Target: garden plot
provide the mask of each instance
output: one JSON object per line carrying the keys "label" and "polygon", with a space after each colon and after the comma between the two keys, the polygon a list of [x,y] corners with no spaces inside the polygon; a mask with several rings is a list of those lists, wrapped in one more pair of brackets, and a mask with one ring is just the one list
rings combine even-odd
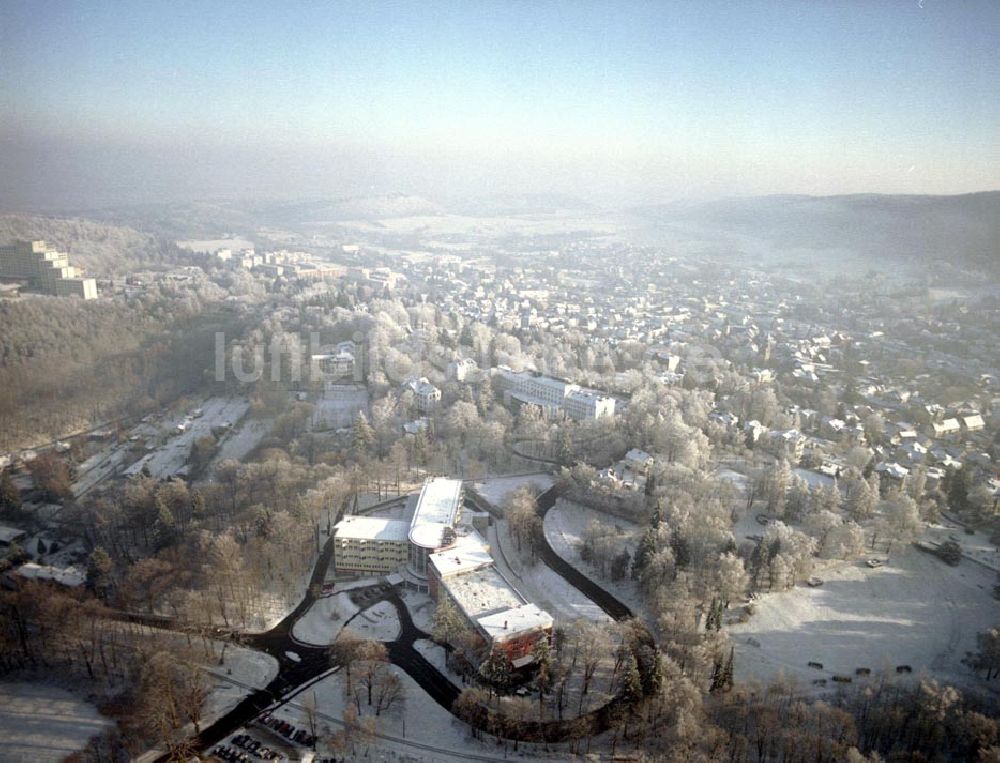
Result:
{"label": "garden plot", "polygon": [[[914,675],[925,674],[962,685],[979,681],[961,662],[967,650],[974,650],[976,633],[995,626],[1000,619],[1000,604],[990,596],[996,574],[966,560],[958,567],[950,567],[930,555],[909,546],[891,557],[886,567],[870,569],[863,562],[833,562],[816,572],[825,582],[817,588],[800,586],[786,592],[763,594],[753,604],[755,612],[748,622],[729,627],[737,652],[735,673],[738,680],[771,680],[780,672],[801,682],[840,675],[854,676],[857,667],[896,674],[896,665],[911,665]],[[823,664],[823,670],[808,667],[809,661]]]}
{"label": "garden plot", "polygon": [[312,604],[308,611],[295,622],[292,633],[293,638],[305,644],[317,646],[326,646],[333,643],[345,623],[358,612],[358,608],[350,599],[348,593],[342,592],[333,596],[321,598]]}
{"label": "garden plot", "polygon": [[39,763],[60,761],[85,747],[89,739],[100,734],[114,725],[110,720],[102,717],[94,706],[60,688],[33,683],[0,683],[0,760],[16,763]]}

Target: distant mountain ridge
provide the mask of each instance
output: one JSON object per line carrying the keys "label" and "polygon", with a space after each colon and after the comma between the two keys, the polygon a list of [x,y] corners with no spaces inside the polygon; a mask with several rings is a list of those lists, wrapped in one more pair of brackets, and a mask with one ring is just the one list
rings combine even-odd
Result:
{"label": "distant mountain ridge", "polygon": [[992,272],[1000,269],[1000,190],[951,196],[861,194],[837,196],[813,196],[783,195],[738,198],[696,203],[685,202],[636,208],[633,212],[653,224],[694,226],[706,233],[747,236],[768,242],[777,249],[850,250],[871,257],[918,258],[927,262],[948,261]]}
{"label": "distant mountain ridge", "polygon": [[393,193],[369,196],[355,196],[332,199],[322,199],[298,202],[274,203],[253,206],[249,212],[275,223],[284,224],[390,219],[415,216],[436,215],[444,213],[445,209],[442,205],[421,196],[402,193]]}

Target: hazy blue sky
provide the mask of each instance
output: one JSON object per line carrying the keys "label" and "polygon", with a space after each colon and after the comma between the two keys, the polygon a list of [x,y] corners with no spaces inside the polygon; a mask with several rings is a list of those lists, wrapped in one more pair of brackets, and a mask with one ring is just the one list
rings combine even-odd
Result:
{"label": "hazy blue sky", "polygon": [[777,2],[540,3],[536,2],[377,3],[61,2],[0,0],[0,204],[31,203],[61,188],[66,198],[95,201],[217,195],[282,196],[400,190],[455,195],[519,189],[569,191],[606,198],[655,199],[770,192],[954,192],[1000,188],[1000,1],[884,0]]}

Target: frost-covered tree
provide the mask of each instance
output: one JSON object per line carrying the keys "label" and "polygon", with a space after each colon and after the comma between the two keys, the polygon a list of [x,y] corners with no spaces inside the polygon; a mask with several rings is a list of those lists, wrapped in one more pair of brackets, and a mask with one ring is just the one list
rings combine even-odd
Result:
{"label": "frost-covered tree", "polygon": [[907,543],[911,541],[921,532],[923,525],[916,502],[907,494],[897,491],[892,493],[878,505],[878,512],[885,528],[884,533],[888,539],[887,547],[891,549],[895,543]]}
{"label": "frost-covered tree", "polygon": [[856,479],[849,485],[844,507],[849,517],[856,522],[867,520],[873,516],[878,497],[872,490],[871,484],[867,480],[861,479]]}

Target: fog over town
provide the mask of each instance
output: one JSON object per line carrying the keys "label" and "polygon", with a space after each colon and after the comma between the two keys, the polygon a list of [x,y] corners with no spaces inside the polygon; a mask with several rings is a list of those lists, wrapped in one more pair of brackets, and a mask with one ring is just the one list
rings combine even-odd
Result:
{"label": "fog over town", "polygon": [[1000,56],[1000,7],[990,2],[506,3],[94,3],[10,1],[0,4],[0,597],[0,761],[735,761],[1000,761]]}

